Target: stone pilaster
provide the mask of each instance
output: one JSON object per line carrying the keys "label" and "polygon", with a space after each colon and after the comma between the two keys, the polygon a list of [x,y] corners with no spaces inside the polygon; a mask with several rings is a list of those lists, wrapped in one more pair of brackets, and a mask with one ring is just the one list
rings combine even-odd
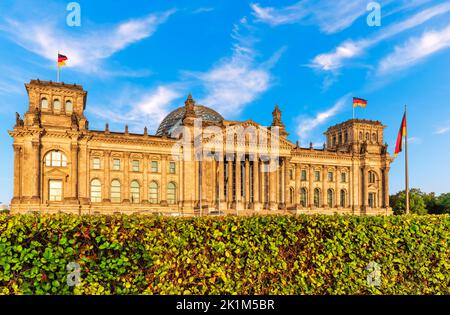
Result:
{"label": "stone pilaster", "polygon": [[259,173],[260,175],[260,168],[259,159],[255,154],[255,157],[253,163],[253,209],[256,211],[260,210],[261,206],[260,199],[260,178]]}
{"label": "stone pilaster", "polygon": [[278,206],[277,201],[277,183],[276,183],[279,166],[277,162],[277,160],[271,159],[269,165],[270,169],[269,178],[269,209],[272,210],[277,210]]}
{"label": "stone pilaster", "polygon": [[122,185],[122,194],[124,198],[123,199],[123,203],[129,204],[130,202],[130,179],[129,175],[130,171],[130,152],[126,152],[124,155],[124,181]]}
{"label": "stone pilaster", "polygon": [[168,205],[167,200],[167,156],[163,155],[162,154],[161,161],[161,166],[160,170],[161,174],[161,198],[160,205],[162,206],[166,206]]}
{"label": "stone pilaster", "polygon": [[32,187],[31,193],[32,201],[35,202],[40,202],[40,181],[41,177],[40,160],[40,148],[41,146],[39,141],[33,141],[32,144],[33,167],[32,171],[33,175],[31,185],[31,189]]}
{"label": "stone pilaster", "polygon": [[21,162],[22,158],[21,159],[22,153],[22,147],[18,145],[13,145],[14,151],[14,184],[13,197],[11,203],[16,203],[20,202],[22,195],[21,186],[22,188],[22,177],[23,167]]}
{"label": "stone pilaster", "polygon": [[249,159],[247,158],[245,158],[245,163],[244,161],[245,169],[245,179],[244,183],[245,187],[245,201],[244,208],[246,209],[250,209],[251,207],[250,202],[251,204],[250,191],[250,166]]}
{"label": "stone pilaster", "polygon": [[236,197],[236,209],[238,210],[242,210],[242,198],[241,187],[242,183],[241,172],[241,166],[242,168],[241,162],[239,158],[239,154],[236,154],[235,168],[235,172],[236,178],[235,177],[236,188],[236,193],[235,191]]}
{"label": "stone pilaster", "polygon": [[103,198],[103,202],[109,203],[111,202],[110,197],[111,177],[110,179],[111,173],[110,175],[111,161],[111,151],[105,151],[104,158],[104,181],[103,185],[104,189],[102,191]]}

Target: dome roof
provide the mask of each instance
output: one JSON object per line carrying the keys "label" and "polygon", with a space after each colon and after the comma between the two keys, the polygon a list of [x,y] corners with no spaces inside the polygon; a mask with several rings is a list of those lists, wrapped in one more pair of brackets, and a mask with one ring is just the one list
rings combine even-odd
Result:
{"label": "dome roof", "polygon": [[[157,130],[156,135],[160,136],[163,135],[169,135],[181,124],[186,111],[185,105],[174,110],[165,117],[160,124]],[[224,119],[219,113],[212,109],[208,107],[201,105],[194,105],[194,109],[196,116],[207,122],[218,123],[222,122]]]}

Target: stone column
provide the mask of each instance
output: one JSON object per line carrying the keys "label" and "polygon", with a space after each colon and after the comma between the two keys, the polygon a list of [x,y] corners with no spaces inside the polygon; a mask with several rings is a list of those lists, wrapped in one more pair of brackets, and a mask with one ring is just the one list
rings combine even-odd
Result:
{"label": "stone column", "polygon": [[266,165],[265,161],[261,160],[260,167],[259,166],[260,181],[261,183],[260,188],[261,194],[260,198],[262,205],[263,209],[266,209],[267,207],[268,200],[266,198],[266,175],[267,177],[266,169]]}
{"label": "stone column", "polygon": [[384,207],[387,208],[389,207],[389,172],[390,168],[388,167],[387,166],[384,170]]}
{"label": "stone column", "polygon": [[245,187],[245,200],[244,209],[248,209],[250,208],[249,205],[251,201],[250,196],[250,167],[249,158],[245,158],[245,179],[244,183]]}
{"label": "stone column", "polygon": [[260,168],[259,159],[257,155],[255,153],[255,157],[253,163],[253,209],[256,210],[260,210],[260,193],[259,195],[260,189],[260,185],[259,181],[260,175],[259,177]]}
{"label": "stone column", "polygon": [[160,205],[163,206],[168,206],[167,199],[167,156],[163,155],[161,157],[161,170],[160,168],[161,176],[161,196]]}
{"label": "stone column", "polygon": [[110,188],[111,184],[110,175],[111,155],[111,151],[105,151],[104,160],[104,180],[103,187],[104,185],[103,194],[103,202],[110,202]]}
{"label": "stone column", "polygon": [[278,209],[277,198],[277,189],[278,185],[276,183],[279,166],[277,160],[271,159],[269,163],[270,173],[268,174],[269,176],[269,209],[272,210],[276,210]]}
{"label": "stone column", "polygon": [[224,187],[224,163],[223,159],[221,159],[217,162],[219,170],[218,171],[218,180],[219,198],[219,210],[226,210],[227,206],[226,205]]}
{"label": "stone column", "polygon": [[33,171],[32,169],[33,174],[31,186],[32,187],[31,194],[33,202],[39,202],[40,200],[40,189],[39,191],[41,175],[40,172],[40,142],[38,141],[34,141],[32,142],[33,158]]}
{"label": "stone column", "polygon": [[232,160],[228,160],[227,163],[227,170],[228,174],[227,183],[227,196],[228,208],[232,208],[233,198],[233,162]]}
{"label": "stone column", "polygon": [[14,144],[13,146],[14,150],[14,187],[13,198],[11,203],[19,203],[22,196],[22,172],[23,167],[21,162],[22,148],[18,145]]}
{"label": "stone column", "polygon": [[239,156],[239,154],[236,154],[235,168],[236,172],[235,170],[236,179],[235,177],[236,188],[235,191],[236,189],[235,195],[236,193],[236,208],[237,210],[241,210],[242,208],[242,203],[241,184],[242,179],[241,176],[241,162]]}

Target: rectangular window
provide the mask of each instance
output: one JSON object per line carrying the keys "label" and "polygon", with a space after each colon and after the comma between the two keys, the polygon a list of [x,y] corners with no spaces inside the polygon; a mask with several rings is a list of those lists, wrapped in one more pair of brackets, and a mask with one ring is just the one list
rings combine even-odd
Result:
{"label": "rectangular window", "polygon": [[332,172],[328,172],[328,180],[329,182],[333,182],[334,173]]}
{"label": "rectangular window", "polygon": [[62,180],[50,180],[49,183],[49,200],[52,201],[62,201]]}
{"label": "rectangular window", "polygon": [[369,193],[368,196],[368,204],[370,208],[375,208],[375,193]]}
{"label": "rectangular window", "polygon": [[121,163],[120,159],[113,159],[113,165],[112,169],[115,170],[120,170],[120,161]]}
{"label": "rectangular window", "polygon": [[175,162],[170,162],[169,165],[169,173],[171,174],[175,174],[176,170],[176,166]]}
{"label": "rectangular window", "polygon": [[292,180],[293,180],[293,171],[291,168],[289,171],[289,179]]}
{"label": "rectangular window", "polygon": [[93,158],[92,163],[93,170],[94,169],[100,169],[101,167],[101,163],[100,158]]}
{"label": "rectangular window", "polygon": [[307,179],[307,174],[306,170],[301,170],[301,181],[306,181]]}
{"label": "rectangular window", "polygon": [[137,172],[140,170],[139,160],[133,160],[132,163],[132,171]]}
{"label": "rectangular window", "polygon": [[346,174],[347,173],[341,173],[341,182],[344,183],[347,181]]}
{"label": "rectangular window", "polygon": [[153,173],[157,173],[158,171],[158,161],[151,161],[151,172]]}
{"label": "rectangular window", "polygon": [[315,181],[320,181],[320,171],[316,171],[314,172],[315,176]]}

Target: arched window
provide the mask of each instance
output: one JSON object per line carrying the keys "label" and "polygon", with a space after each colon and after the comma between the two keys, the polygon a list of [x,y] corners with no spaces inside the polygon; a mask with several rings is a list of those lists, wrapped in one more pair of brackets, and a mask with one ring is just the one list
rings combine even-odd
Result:
{"label": "arched window", "polygon": [[376,133],[373,133],[372,136],[372,142],[375,142],[373,143],[377,142],[377,137]]}
{"label": "arched window", "polygon": [[61,109],[61,104],[59,99],[55,99],[53,102],[53,107],[54,111],[60,111]]}
{"label": "arched window", "polygon": [[73,109],[72,101],[71,100],[67,100],[65,104],[65,109],[66,113],[72,113]]}
{"label": "arched window", "polygon": [[306,188],[302,188],[300,192],[300,204],[302,207],[306,207],[307,205],[307,192]]}
{"label": "arched window", "polygon": [[340,192],[340,206],[342,207],[346,207],[346,192],[343,188]]}
{"label": "arched window", "polygon": [[65,154],[60,151],[54,150],[49,152],[48,152],[45,157],[45,165],[51,167],[66,167],[67,165],[67,159]]}
{"label": "arched window", "polygon": [[91,182],[91,202],[101,202],[101,183],[99,179],[93,179]]}
{"label": "arched window", "polygon": [[290,204],[293,204],[294,202],[294,188],[291,187],[289,190],[289,198]]}
{"label": "arched window", "polygon": [[43,97],[41,100],[41,109],[45,109],[44,110],[48,109],[48,102],[47,98]]}
{"label": "arched window", "polygon": [[121,201],[121,185],[119,180],[116,179],[111,182],[111,202],[118,203],[122,202]]}
{"label": "arched window", "polygon": [[366,134],[365,138],[368,142],[370,139],[369,134],[367,131]]}
{"label": "arched window", "polygon": [[150,183],[149,190],[149,202],[152,204],[157,204],[159,201],[159,186],[157,182],[153,181]]}
{"label": "arched window", "polygon": [[314,205],[316,208],[320,207],[320,190],[319,188],[315,188],[314,191]]}
{"label": "arched window", "polygon": [[368,178],[369,183],[374,184],[376,180],[376,176],[374,172],[373,171],[369,171]]}
{"label": "arched window", "polygon": [[167,187],[167,198],[168,204],[175,204],[176,202],[176,185],[172,182],[170,182]]}
{"label": "arched window", "polygon": [[332,208],[334,204],[334,193],[332,189],[328,189],[327,192],[327,204],[329,208]]}
{"label": "arched window", "polygon": [[140,186],[138,181],[137,180],[133,180],[131,183],[130,189],[131,197],[131,202],[134,203],[139,203],[140,201]]}
{"label": "arched window", "polygon": [[363,133],[361,132],[359,132],[359,140],[361,140],[362,142],[363,138]]}
{"label": "arched window", "polygon": [[344,143],[347,143],[348,141],[348,134],[347,130],[344,134]]}

